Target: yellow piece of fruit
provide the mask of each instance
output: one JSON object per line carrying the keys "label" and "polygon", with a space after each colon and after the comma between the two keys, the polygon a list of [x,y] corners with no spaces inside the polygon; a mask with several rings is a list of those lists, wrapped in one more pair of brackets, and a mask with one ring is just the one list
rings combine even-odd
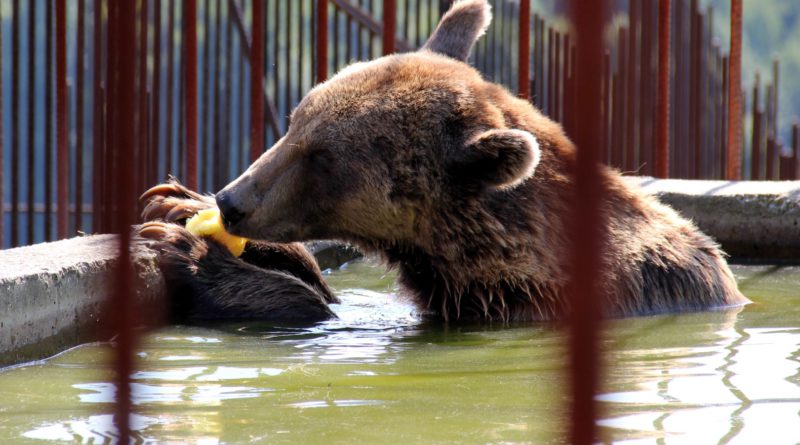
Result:
{"label": "yellow piece of fruit", "polygon": [[193,234],[199,236],[208,236],[227,247],[232,254],[237,257],[241,255],[244,249],[248,239],[232,235],[226,231],[222,222],[219,209],[215,207],[200,211],[186,222],[186,229]]}

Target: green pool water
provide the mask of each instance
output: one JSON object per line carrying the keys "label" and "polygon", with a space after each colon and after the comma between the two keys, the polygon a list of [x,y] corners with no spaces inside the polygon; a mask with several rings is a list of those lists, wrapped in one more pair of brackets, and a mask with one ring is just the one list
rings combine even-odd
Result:
{"label": "green pool water", "polygon": [[[132,422],[141,443],[237,444],[242,443],[563,443],[566,430],[565,330],[555,324],[447,327],[422,323],[410,306],[395,298],[394,277],[370,262],[358,261],[327,276],[344,301],[334,309],[341,319],[303,328],[252,323],[198,327],[172,326],[146,334],[138,350],[138,366],[134,378],[135,415]],[[791,444],[800,443],[800,269],[763,266],[735,267],[742,289],[755,303],[737,310],[615,320],[604,327],[605,372],[602,378],[600,432],[605,443],[646,444]],[[107,364],[111,353],[106,343],[81,346],[45,361],[0,371],[0,444],[56,442],[113,443],[112,419],[114,390]]]}

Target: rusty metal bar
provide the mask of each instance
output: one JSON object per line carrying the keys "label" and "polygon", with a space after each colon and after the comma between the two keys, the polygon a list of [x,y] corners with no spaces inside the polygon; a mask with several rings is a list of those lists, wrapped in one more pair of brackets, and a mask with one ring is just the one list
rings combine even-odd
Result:
{"label": "rusty metal bar", "polygon": [[[553,113],[554,107],[554,96],[553,92],[554,76],[554,44],[555,40],[554,35],[554,31],[552,27],[548,27],[547,40],[547,56],[546,61],[547,67],[546,94],[546,101],[547,105],[546,110],[546,114],[551,118],[555,120],[555,117]],[[499,51],[495,51],[496,54]]]}
{"label": "rusty metal bar", "polygon": [[[611,62],[611,55],[609,49],[604,52],[603,71],[603,84],[602,91],[603,101],[602,124],[603,156],[603,162],[609,165],[613,165],[612,154],[615,151],[613,146],[610,144],[612,140],[610,127],[612,107],[611,106],[612,99],[611,82],[612,77]],[[567,121],[568,134],[572,133],[574,127],[572,113],[573,113],[572,100],[572,92],[569,96],[570,107],[568,108],[570,117]],[[570,86],[569,91],[572,90],[574,84],[573,73],[570,78]],[[571,64],[575,63],[574,58]]]}
{"label": "rusty metal bar", "polygon": [[766,165],[765,180],[775,180],[775,166],[779,151],[776,151],[776,141],[772,135],[768,135],[766,141]]}
{"label": "rusty metal bar", "polygon": [[651,62],[652,18],[651,1],[645,1],[641,3],[639,26],[639,49],[640,53],[639,66],[640,76],[638,94],[638,111],[635,117],[638,130],[638,143],[636,149],[638,156],[637,174],[650,174],[652,170],[652,148],[654,144],[651,134],[650,122],[654,111],[650,100],[653,92],[651,85]]}
{"label": "rusty metal bar", "polygon": [[245,80],[245,55],[248,54],[249,46],[244,45],[246,42],[240,41],[239,49],[237,52],[239,56],[238,61],[237,101],[238,105],[237,124],[237,151],[239,159],[238,168],[235,174],[244,171],[249,160],[249,148],[245,144],[245,117],[246,103],[244,90]]}
{"label": "rusty metal bar", "polygon": [[772,105],[771,112],[773,117],[771,130],[772,134],[777,135],[778,133],[779,114],[778,113],[779,108],[778,107],[778,91],[780,75],[779,63],[779,59],[773,59],[772,69],[773,81],[772,83],[773,87]]}
{"label": "rusty metal bar", "polygon": [[191,189],[196,190],[198,186],[197,167],[197,48],[197,34],[196,30],[197,12],[196,0],[183,0],[183,67],[185,104],[184,108],[185,118],[185,151],[186,155],[185,164],[187,186]]}
{"label": "rusty metal bar", "polygon": [[[133,351],[135,344],[135,318],[133,300],[134,279],[130,254],[130,224],[134,223],[136,210],[133,182],[133,169],[129,168],[134,160],[134,143],[135,123],[126,111],[134,109],[136,101],[134,59],[129,56],[135,54],[136,46],[135,2],[131,0],[113,0],[109,5],[110,36],[109,63],[109,102],[115,105],[110,109],[109,130],[111,156],[115,161],[109,174],[113,176],[116,187],[114,215],[114,231],[119,234],[120,253],[114,283],[114,292],[110,303],[114,305],[113,318],[110,326],[117,331],[115,354],[116,409],[114,418],[120,443],[129,443],[132,438],[130,420],[132,409],[130,376],[133,371]],[[64,0],[59,0],[63,7]]]}
{"label": "rusty metal bar", "polygon": [[264,62],[264,4],[260,1],[253,1],[253,21],[252,25],[253,33],[251,48],[251,115],[250,132],[251,136],[250,145],[250,161],[253,162],[260,156],[264,146],[264,103],[263,94]]}
{"label": "rusty metal bar", "polygon": [[11,223],[10,227],[11,235],[11,247],[19,246],[19,185],[20,159],[20,135],[21,131],[19,94],[20,88],[20,18],[21,14],[19,0],[13,0],[12,5],[12,93],[11,118],[12,123],[11,160]]}
{"label": "rusty metal bar", "polygon": [[584,124],[577,127],[573,137],[578,149],[574,178],[575,190],[572,214],[571,278],[570,282],[571,300],[569,353],[570,357],[570,378],[572,393],[570,443],[576,445],[591,444],[595,439],[597,403],[595,399],[600,364],[598,332],[600,327],[599,310],[601,298],[599,282],[600,278],[601,256],[604,234],[600,204],[603,194],[600,178],[598,142],[602,136],[600,121],[602,93],[600,80],[603,72],[603,32],[606,15],[606,0],[598,0],[591,2],[571,1],[572,22],[576,31],[577,56],[576,61],[576,82],[580,90],[578,94]]}
{"label": "rusty metal bar", "polygon": [[210,51],[211,47],[210,41],[211,35],[211,0],[205,0],[203,4],[202,52],[202,98],[199,103],[200,109],[200,130],[202,134],[202,138],[198,144],[199,158],[198,185],[199,189],[206,190],[210,189],[210,179],[211,169],[209,165],[207,157],[212,149],[211,142],[211,131],[213,127],[209,110],[212,106],[211,101],[210,71],[211,57]]}
{"label": "rusty metal bar", "polygon": [[144,189],[146,185],[144,179],[147,174],[147,124],[145,116],[146,114],[147,100],[145,92],[147,89],[147,61],[148,55],[147,51],[148,21],[148,0],[140,0],[140,8],[138,12],[138,42],[136,47],[137,51],[136,55],[138,72],[137,83],[137,90],[138,94],[137,99],[137,108],[135,115],[137,127],[137,131],[134,139],[135,143],[135,162],[138,172],[134,179],[134,186],[136,190]]}
{"label": "rusty metal bar", "polygon": [[[298,14],[297,18],[298,22],[298,42],[299,44],[297,49],[298,53],[298,64],[297,86],[296,91],[298,102],[302,99],[304,90],[303,79],[304,65],[305,57],[304,53],[305,43],[304,26],[305,8],[306,0],[300,0],[298,10]],[[350,39],[348,39],[348,47],[350,44]]]}
{"label": "rusty metal bar", "polygon": [[57,237],[61,239],[67,237],[67,223],[68,215],[67,211],[68,183],[68,141],[69,137],[67,123],[68,104],[67,89],[66,32],[66,7],[65,0],[56,0],[56,82],[57,132]]}
{"label": "rusty metal bar", "polygon": [[[347,0],[317,0],[318,4],[330,2],[354,20],[369,30],[371,34],[384,36],[386,35],[394,35],[394,39],[389,38],[393,43],[392,52],[397,51],[409,51],[414,48],[409,42],[396,36],[396,0],[382,0],[384,11],[391,6],[394,17],[388,17],[384,14],[383,23],[375,19],[370,11],[364,9]],[[385,27],[387,19],[391,19],[395,22],[391,25],[394,27],[392,34]]]}
{"label": "rusty metal bar", "polygon": [[[224,152],[221,163],[217,168],[222,172],[220,176],[224,184],[229,182],[231,174],[232,152],[236,146],[233,145],[233,126],[232,122],[233,116],[233,70],[234,51],[233,50],[233,25],[229,19],[226,25],[225,42],[225,78],[223,96],[225,99],[225,108],[223,114],[223,121],[222,125],[225,137],[222,146]],[[230,18],[232,10],[230,2],[227,2],[227,16]],[[238,116],[239,122],[243,119]],[[235,151],[239,154],[239,149]]]}
{"label": "rusty metal bar", "polygon": [[721,91],[720,96],[721,96],[720,143],[719,153],[720,155],[720,179],[725,179],[727,176],[727,163],[728,159],[727,154],[727,149],[728,143],[727,139],[728,110],[728,91],[729,87],[728,82],[728,69],[729,67],[727,55],[722,57],[721,63],[722,67],[721,77],[722,77]]}
{"label": "rusty metal bar", "polygon": [[27,145],[27,199],[28,209],[26,220],[26,226],[27,244],[34,244],[34,214],[33,209],[34,203],[35,181],[35,122],[36,100],[35,92],[36,86],[36,7],[37,1],[30,1],[28,12],[28,65],[27,74],[28,82]]}
{"label": "rusty metal bar", "polygon": [[[150,145],[151,149],[149,170],[150,174],[147,179],[148,185],[159,181],[159,167],[161,156],[161,139],[160,135],[161,117],[161,83],[162,65],[161,61],[162,33],[162,22],[161,18],[162,8],[162,0],[153,0],[153,27],[154,31],[153,38],[153,67],[152,80],[152,105],[150,130],[152,135]],[[167,127],[167,132],[172,128]]]}
{"label": "rusty metal bar", "polygon": [[791,179],[795,180],[800,178],[800,122],[795,121],[792,126],[791,146],[792,156]]}
{"label": "rusty metal bar", "polygon": [[292,81],[296,79],[291,75],[291,68],[293,64],[292,57],[294,51],[292,51],[292,13],[291,4],[294,2],[285,2],[286,25],[285,40],[285,48],[286,46],[284,65],[284,74],[285,72],[284,85],[285,89],[284,94],[284,119],[285,127],[288,127],[289,120],[292,108]]}
{"label": "rusty metal bar", "polygon": [[558,32],[554,32],[555,38],[554,67],[553,75],[554,73],[553,90],[552,89],[553,97],[553,108],[552,117],[560,123],[563,123],[561,112],[561,107],[560,103],[562,98],[561,87],[561,34]]}
{"label": "rusty metal bar", "polygon": [[661,178],[667,178],[669,174],[669,156],[670,100],[670,64],[671,0],[659,0],[658,16],[659,20],[658,27],[659,32],[658,39],[659,51],[658,100],[657,154],[655,160],[655,176]]}
{"label": "rusty metal bar", "polygon": [[[5,132],[4,121],[4,116],[3,112],[4,108],[4,103],[3,98],[2,89],[0,86],[0,250],[4,248],[4,221],[5,217],[4,196],[4,180],[5,182],[4,167],[5,150],[4,141]],[[3,73],[3,68],[2,57],[0,57],[0,73]],[[0,49],[3,48],[2,32],[0,32]],[[2,7],[0,9],[0,23],[3,23]],[[46,176],[49,176],[49,172],[46,171]],[[48,10],[50,6],[48,2]]]}
{"label": "rusty metal bar", "polygon": [[83,195],[84,155],[84,101],[85,73],[86,69],[85,62],[85,0],[78,0],[77,39],[76,49],[77,65],[76,71],[77,83],[75,88],[76,100],[76,141],[75,164],[76,168],[75,175],[75,231],[82,231],[83,227],[82,221]]}
{"label": "rusty metal bar", "polygon": [[214,52],[213,63],[214,67],[213,82],[211,86],[214,95],[213,104],[213,123],[208,126],[213,128],[213,139],[210,146],[212,149],[208,156],[213,160],[210,166],[204,167],[211,170],[212,179],[209,183],[209,187],[213,190],[217,190],[223,187],[223,179],[221,175],[221,164],[223,160],[222,152],[223,148],[221,136],[222,131],[222,108],[220,104],[222,95],[221,89],[223,84],[220,80],[222,65],[221,57],[222,53],[222,0],[216,0],[215,5],[214,44]]}
{"label": "rusty metal bar", "polygon": [[761,151],[763,112],[759,109],[754,109],[753,114],[752,147],[751,145],[751,180],[757,180],[762,179],[760,162],[761,156]]}
{"label": "rusty metal bar", "polygon": [[622,114],[624,121],[624,133],[625,167],[626,172],[632,173],[638,171],[636,143],[635,137],[638,113],[636,109],[638,93],[637,72],[637,38],[640,28],[640,2],[631,2],[629,10],[629,30],[627,34],[627,56],[624,60],[625,64],[625,73],[622,77],[623,88],[626,88],[624,95],[626,102]]}
{"label": "rusty metal bar", "polygon": [[167,39],[167,83],[166,90],[167,98],[166,102],[165,143],[165,175],[176,174],[178,173],[173,171],[173,152],[174,144],[173,121],[174,85],[174,62],[175,58],[174,54],[175,6],[175,2],[172,0],[168,0]]}
{"label": "rusty metal bar", "polygon": [[741,124],[742,107],[740,91],[741,79],[741,55],[742,33],[742,0],[731,0],[731,19],[729,60],[728,123],[728,163],[727,179],[736,180],[740,178],[741,164],[742,129]]}
{"label": "rusty metal bar", "polygon": [[383,0],[383,30],[382,35],[383,55],[392,54],[395,50],[395,36],[397,33],[397,0]]}
{"label": "rusty metal bar", "polygon": [[328,0],[316,0],[316,10],[317,14],[316,19],[316,38],[316,71],[317,69],[316,82],[319,83],[324,82],[328,76],[328,48],[327,44],[328,40]]}
{"label": "rusty metal bar", "polygon": [[[101,230],[102,196],[102,184],[101,180],[103,159],[102,152],[102,112],[103,106],[100,89],[102,85],[101,73],[102,59],[102,0],[94,0],[93,5],[92,72],[92,81],[93,85],[92,98],[92,175],[92,231],[98,234]],[[48,90],[52,81],[48,74]],[[48,119],[52,111],[47,111]],[[52,39],[48,38],[48,46]],[[48,122],[48,131],[51,126]],[[48,99],[51,93],[47,93]]]}

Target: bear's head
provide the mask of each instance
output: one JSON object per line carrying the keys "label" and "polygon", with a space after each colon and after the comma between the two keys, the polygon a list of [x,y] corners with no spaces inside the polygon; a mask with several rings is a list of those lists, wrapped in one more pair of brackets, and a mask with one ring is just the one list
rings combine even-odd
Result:
{"label": "bear's head", "polygon": [[[455,202],[506,191],[519,185],[532,175],[540,156],[537,140],[509,117],[502,105],[514,100],[507,91],[485,80],[465,62],[476,40],[485,32],[491,17],[486,0],[467,0],[454,3],[423,48],[416,52],[386,56],[373,61],[352,64],[327,81],[313,88],[294,110],[287,134],[250,166],[247,171],[217,194],[217,201],[229,231],[242,236],[280,242],[333,238],[390,244],[419,238],[420,231],[435,231],[432,215]],[[534,111],[526,102],[522,109]]]}

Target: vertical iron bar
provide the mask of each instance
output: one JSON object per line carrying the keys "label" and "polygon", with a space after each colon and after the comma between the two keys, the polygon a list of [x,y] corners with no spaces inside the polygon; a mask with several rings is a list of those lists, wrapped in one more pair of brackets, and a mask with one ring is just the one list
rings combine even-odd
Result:
{"label": "vertical iron bar", "polygon": [[[4,249],[4,221],[5,217],[4,198],[4,183],[5,179],[4,170],[5,146],[4,141],[4,113],[3,115],[4,106],[2,90],[2,85],[0,85],[0,250]],[[3,45],[2,32],[0,32],[0,54],[2,51]],[[3,68],[2,57],[0,57],[0,73],[4,73]],[[3,23],[2,7],[0,9],[0,23]],[[48,10],[49,12],[50,5],[48,1]],[[48,174],[47,169],[45,173],[46,177]]]}
{"label": "vertical iron bar", "polygon": [[19,0],[13,0],[12,5],[12,101],[11,111],[12,131],[11,164],[10,168],[11,174],[11,247],[17,247],[19,243],[19,201],[20,143],[21,123],[19,118],[20,112],[19,94],[20,88],[20,19],[21,14]]}
{"label": "vertical iron bar", "polygon": [[317,70],[316,77],[316,83],[324,82],[328,76],[328,49],[327,45],[328,41],[328,0],[316,0],[317,4],[316,10],[317,14],[316,21],[316,60],[316,66]]}
{"label": "vertical iron bar", "polygon": [[570,443],[576,445],[591,444],[595,439],[596,400],[595,395],[599,372],[598,333],[600,325],[599,312],[599,303],[602,297],[599,284],[601,261],[600,254],[604,238],[600,201],[603,194],[600,179],[598,147],[602,145],[597,143],[602,136],[600,124],[601,100],[601,79],[603,68],[603,32],[606,13],[606,0],[597,0],[592,2],[572,1],[571,6],[572,22],[575,27],[578,56],[576,60],[576,82],[580,90],[577,95],[581,103],[579,107],[583,114],[585,124],[577,127],[574,136],[578,151],[574,178],[575,188],[572,219],[571,280],[570,351],[572,402]]}
{"label": "vertical iron bar", "polygon": [[741,164],[742,124],[741,119],[742,109],[740,89],[741,81],[741,55],[742,33],[742,0],[731,0],[731,19],[729,61],[729,72],[728,127],[728,163],[727,179],[736,180],[740,178]]}
{"label": "vertical iron bar", "polygon": [[56,81],[57,131],[57,214],[57,237],[61,239],[67,237],[67,220],[68,164],[68,139],[67,116],[68,112],[66,42],[66,0],[56,0]]}
{"label": "vertical iron bar", "polygon": [[151,148],[149,174],[147,180],[148,184],[154,183],[159,181],[159,166],[161,158],[161,139],[160,135],[161,119],[161,83],[162,65],[161,60],[162,38],[162,22],[161,18],[162,8],[162,0],[153,0],[153,19],[154,23],[153,62],[152,87],[152,118],[150,127],[152,135],[150,146]]}
{"label": "vertical iron bar", "polygon": [[27,143],[28,147],[27,160],[27,215],[26,222],[27,244],[34,244],[34,222],[35,214],[34,210],[35,174],[35,126],[36,98],[35,94],[36,82],[36,7],[37,1],[29,1],[28,18],[28,68],[27,72],[28,84]]}
{"label": "vertical iron bar", "polygon": [[185,164],[187,185],[190,189],[197,190],[198,183],[197,172],[197,35],[196,31],[197,9],[196,0],[183,0],[183,49],[184,53],[182,58],[184,81],[184,87],[185,104],[184,108],[185,116],[185,151],[186,155]]}
{"label": "vertical iron bar", "polygon": [[167,0],[169,9],[167,31],[167,94],[166,117],[165,130],[166,134],[165,149],[165,175],[178,174],[178,172],[173,170],[173,156],[174,140],[173,117],[174,87],[174,48],[175,44],[174,40],[175,20],[175,0]]}
{"label": "vertical iron bar", "polygon": [[[101,149],[102,145],[102,104],[100,91],[102,83],[101,75],[102,19],[102,0],[93,0],[93,40],[92,57],[93,69],[92,80],[93,84],[92,99],[92,164],[92,231],[98,234],[101,230],[102,199],[102,183],[101,179],[103,158]],[[50,88],[51,80],[48,74],[48,89]],[[48,61],[51,53],[48,49]],[[48,119],[52,113],[48,111]],[[51,40],[48,36],[48,45]],[[48,122],[48,132],[50,126]],[[48,2],[48,10],[50,5]]]}
{"label": "vertical iron bar", "polygon": [[[135,106],[135,60],[129,56],[136,51],[136,9],[134,0],[113,0],[109,4],[111,47],[109,51],[109,102],[115,105],[108,110],[112,113],[109,120],[110,153],[115,162],[109,175],[113,176],[116,190],[114,214],[114,231],[118,233],[120,253],[117,265],[114,293],[111,298],[114,307],[112,325],[117,332],[115,355],[116,410],[114,418],[120,443],[129,443],[131,439],[130,417],[132,409],[130,378],[133,368],[133,350],[135,341],[133,296],[134,280],[130,255],[130,225],[133,221],[136,208],[133,185],[133,171],[130,167],[134,159],[134,143],[135,123],[130,117],[127,110],[133,110]],[[58,0],[63,12],[65,0]]]}
{"label": "vertical iron bar", "polygon": [[285,2],[286,23],[285,40],[285,48],[284,71],[285,75],[284,84],[285,89],[284,96],[284,128],[288,127],[292,106],[292,82],[297,79],[291,75],[291,69],[293,64],[292,57],[295,52],[292,47],[292,13],[291,4],[294,2]]}
{"label": "vertical iron bar", "polygon": [[216,0],[214,34],[215,34],[214,45],[214,71],[212,87],[214,92],[213,119],[213,124],[208,126],[213,128],[214,135],[213,139],[212,152],[208,154],[212,159],[213,167],[213,180],[209,184],[210,188],[215,191],[220,189],[223,185],[223,177],[221,173],[222,153],[222,141],[221,137],[222,127],[222,111],[220,103],[222,95],[221,93],[222,83],[220,79],[221,68],[222,44],[222,0]]}
{"label": "vertical iron bar", "polygon": [[[225,153],[220,166],[218,167],[222,172],[223,185],[230,181],[231,177],[231,165],[234,158],[232,157],[233,143],[233,133],[232,122],[233,104],[234,99],[233,92],[233,63],[234,59],[233,44],[233,21],[232,23],[233,10],[231,2],[226,2],[228,6],[226,12],[227,17],[226,24],[225,74],[224,93],[225,101],[224,122],[223,127],[225,134],[225,139],[223,147]],[[241,116],[238,116],[238,121],[242,120]]]}
{"label": "vertical iron bar", "polygon": [[561,34],[555,31],[554,73],[553,92],[553,118],[560,123],[563,123],[563,119],[561,113],[561,101],[562,97],[561,88]]}
{"label": "vertical iron bar", "polygon": [[[250,131],[251,135],[250,148],[250,162],[255,161],[260,155],[264,145],[264,100],[263,89],[264,67],[264,4],[260,1],[253,1],[253,13],[251,53],[251,112]],[[277,83],[277,76],[275,80]]]}
{"label": "vertical iron bar", "polygon": [[78,0],[77,41],[77,66],[76,70],[77,84],[75,89],[76,99],[76,123],[75,184],[75,231],[82,231],[83,227],[82,221],[83,217],[82,207],[83,201],[84,148],[84,92],[86,63],[85,62],[85,0]]}
{"label": "vertical iron bar", "polygon": [[205,190],[210,189],[211,179],[210,175],[212,171],[208,162],[208,156],[212,149],[211,140],[213,124],[210,120],[209,109],[211,106],[210,59],[211,42],[210,44],[211,32],[211,0],[205,0],[203,6],[203,31],[202,44],[203,48],[202,59],[202,98],[200,102],[200,122],[202,134],[202,138],[198,146],[199,154],[198,188]]}
{"label": "vertical iron bar", "polygon": [[556,119],[553,112],[554,108],[554,95],[553,91],[554,77],[554,64],[555,66],[554,57],[554,31],[552,27],[549,27],[547,37],[547,64],[546,97],[547,109],[546,114],[552,119]]}
{"label": "vertical iron bar", "polygon": [[791,168],[791,179],[795,180],[800,179],[800,122],[795,121],[792,126],[792,158],[793,160]]}
{"label": "vertical iron bar", "polygon": [[383,0],[383,22],[382,45],[382,52],[384,56],[395,52],[396,18],[396,0]]}
{"label": "vertical iron bar", "polygon": [[762,139],[761,134],[760,90],[760,74],[756,71],[753,90],[752,109],[753,120],[752,125],[753,125],[751,137],[751,180],[755,180],[759,179],[760,163],[760,148]]}
{"label": "vertical iron bar", "polygon": [[139,26],[138,24],[137,66],[139,71],[138,76],[138,101],[136,115],[137,131],[134,141],[135,141],[134,152],[136,154],[135,161],[138,169],[138,173],[134,178],[134,188],[140,190],[145,187],[145,183],[144,179],[147,174],[147,161],[148,145],[146,114],[147,100],[146,93],[148,80],[147,71],[147,64],[148,54],[147,50],[148,30],[148,0],[140,0],[141,7],[138,12]]}
{"label": "vertical iron bar", "polygon": [[670,62],[671,0],[659,0],[659,9],[658,14],[659,22],[658,26],[659,52],[658,99],[657,155],[655,161],[655,176],[661,178],[667,178],[669,174],[669,149],[670,105],[669,101],[670,93]]}

